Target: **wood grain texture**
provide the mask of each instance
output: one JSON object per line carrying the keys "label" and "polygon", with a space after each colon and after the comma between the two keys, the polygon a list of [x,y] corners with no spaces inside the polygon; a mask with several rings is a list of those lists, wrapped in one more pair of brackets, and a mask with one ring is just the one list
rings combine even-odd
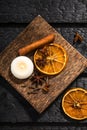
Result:
{"label": "wood grain texture", "polygon": [[[11,42],[7,48],[0,54],[0,60],[1,58],[0,65],[0,72],[1,76],[5,78],[23,97],[40,113],[44,111],[56,98],[80,73],[85,69],[87,65],[87,61],[85,57],[84,57],[74,48],[53,28],[40,16],[37,16],[25,29],[21,34],[19,34],[17,38]],[[63,46],[66,50],[69,57],[67,65],[65,69],[58,75],[57,75],[50,79],[50,83],[51,85],[50,90],[48,94],[42,94],[42,92],[41,91],[34,95],[33,94],[29,95],[27,95],[28,88],[30,86],[31,84],[30,80],[29,79],[25,80],[18,80],[11,75],[10,68],[11,61],[17,56],[18,56],[18,49],[26,45],[28,44],[26,43],[31,43],[51,33],[53,33],[55,34],[55,38],[54,42],[59,44]],[[26,55],[32,58],[31,59],[33,58],[33,54]],[[28,87],[27,87],[25,88],[20,87],[24,84]]]}

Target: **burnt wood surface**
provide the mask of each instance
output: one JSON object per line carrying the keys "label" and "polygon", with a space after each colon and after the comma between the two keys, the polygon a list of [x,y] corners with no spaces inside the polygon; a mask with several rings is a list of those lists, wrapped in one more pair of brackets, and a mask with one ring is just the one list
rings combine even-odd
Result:
{"label": "burnt wood surface", "polygon": [[[87,6],[87,2],[82,0],[74,0],[76,1],[71,0],[67,2],[66,0],[61,1],[59,0],[50,0],[45,1],[37,0],[36,2],[32,0],[32,1],[28,0],[24,1],[23,0],[17,1],[10,0],[6,1],[5,0],[1,0],[0,3],[0,52],[1,52],[8,46],[11,41],[15,39],[18,34],[25,29],[29,22],[33,20],[33,18],[39,14],[43,16],[52,26],[53,27],[72,45],[82,54],[87,58]],[[65,116],[61,108],[61,101],[64,94],[67,90],[68,89],[74,87],[82,87],[87,89],[87,70],[85,70],[76,80],[71,83],[68,87],[51,105],[43,114],[39,115],[35,112],[29,104],[15,91],[12,88],[1,76],[0,79],[0,130],[35,130],[39,129],[42,130],[66,130],[70,129],[75,130],[86,130],[87,128],[87,120],[80,121],[80,122],[72,120]],[[83,40],[81,44],[77,43],[73,45],[73,40],[75,32],[79,32],[83,37]],[[60,12],[60,7],[62,8],[61,13]],[[61,14],[62,12],[62,16],[61,18]]]}
{"label": "burnt wood surface", "polygon": [[0,22],[5,23],[9,22],[24,23],[29,22],[35,17],[39,14],[45,18],[48,22],[53,22],[51,23],[58,22],[56,23],[67,22],[78,22],[80,23],[87,22],[87,1],[85,0],[53,0],[24,0],[26,1],[22,0],[10,0],[4,1],[6,0],[0,0],[0,8],[1,6],[0,13]]}

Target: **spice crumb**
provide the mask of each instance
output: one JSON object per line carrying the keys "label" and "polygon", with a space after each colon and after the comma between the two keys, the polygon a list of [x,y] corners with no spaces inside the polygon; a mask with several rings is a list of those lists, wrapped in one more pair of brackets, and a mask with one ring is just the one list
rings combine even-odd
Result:
{"label": "spice crumb", "polygon": [[22,88],[25,88],[27,86],[25,85],[21,85]]}

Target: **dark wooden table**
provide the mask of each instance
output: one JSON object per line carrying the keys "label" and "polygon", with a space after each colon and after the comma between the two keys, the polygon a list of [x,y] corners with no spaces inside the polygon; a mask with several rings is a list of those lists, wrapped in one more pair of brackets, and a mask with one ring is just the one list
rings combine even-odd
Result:
{"label": "dark wooden table", "polygon": [[[82,54],[87,58],[87,1],[79,0],[45,0],[24,0],[26,1],[20,0],[10,0],[4,1],[6,0],[0,0],[0,52],[2,52],[7,45],[14,39],[15,39],[18,34],[39,14],[46,19],[48,23],[52,26],[61,34],[62,34],[65,39],[72,45]],[[72,120],[66,116],[64,114],[61,108],[61,100],[66,90],[41,114],[38,114],[23,97],[21,97],[1,76],[0,79],[0,130],[18,130],[16,129],[23,130],[54,130],[71,130],[69,129],[76,130],[74,129],[81,130],[86,130],[87,128],[87,120],[81,121],[76,121]],[[76,87],[82,87],[86,89],[87,89],[87,70],[85,70],[75,81],[70,84],[67,89],[69,88]],[[73,40],[75,32],[77,32],[82,35],[84,39],[83,39],[82,43],[78,43],[73,45]]]}

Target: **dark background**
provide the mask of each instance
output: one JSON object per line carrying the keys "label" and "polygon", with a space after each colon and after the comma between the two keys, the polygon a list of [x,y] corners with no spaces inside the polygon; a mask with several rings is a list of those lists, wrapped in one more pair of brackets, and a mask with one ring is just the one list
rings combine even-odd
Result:
{"label": "dark background", "polygon": [[[14,39],[15,39],[18,34],[38,15],[40,15],[50,24],[72,45],[82,54],[87,58],[87,0],[0,0],[0,52],[2,52],[7,45]],[[68,89],[74,87],[79,87],[86,88],[87,90],[87,70],[83,70],[85,71],[71,84],[70,85],[42,114],[38,114],[30,105],[27,101],[16,92],[1,76],[0,79],[0,130],[86,130],[87,120],[80,121],[76,121],[72,120],[66,116],[65,115],[62,110],[61,105],[61,101],[63,96]],[[82,43],[77,43],[73,45],[73,39],[76,31],[77,32],[83,37],[83,39]]]}

